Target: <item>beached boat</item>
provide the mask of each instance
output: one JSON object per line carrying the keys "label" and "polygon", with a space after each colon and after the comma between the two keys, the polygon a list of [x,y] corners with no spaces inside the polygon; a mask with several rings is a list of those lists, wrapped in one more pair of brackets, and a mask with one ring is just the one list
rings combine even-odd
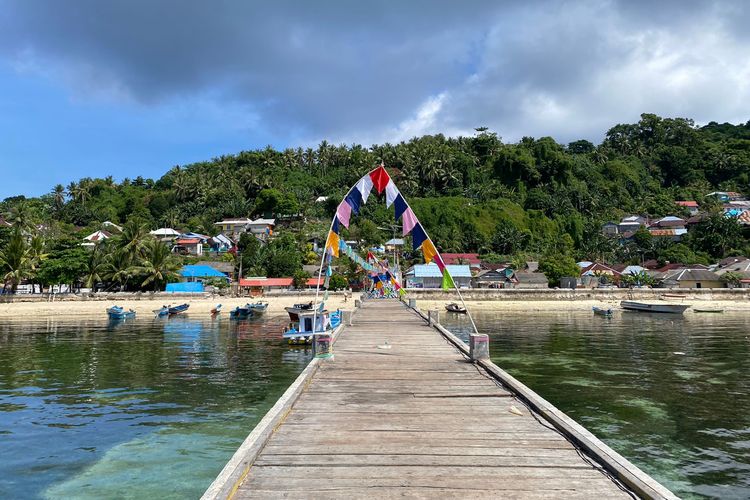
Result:
{"label": "beached boat", "polygon": [[462,307],[455,303],[445,304],[445,308],[448,312],[464,314],[468,311],[466,309]]}
{"label": "beached boat", "polygon": [[212,317],[215,317],[221,313],[222,306],[221,304],[217,304],[215,307],[210,310],[210,313]]}
{"label": "beached boat", "polygon": [[254,311],[246,306],[242,307],[238,306],[233,310],[230,311],[230,318],[233,319],[240,320],[252,318],[254,314]]}
{"label": "beached boat", "polygon": [[694,307],[693,310],[696,313],[723,313],[725,309],[718,308]]}
{"label": "beached boat", "polygon": [[691,305],[673,304],[655,304],[631,301],[622,301],[620,305],[623,309],[635,311],[646,312],[660,313],[683,314],[685,310],[689,308]]}
{"label": "beached boat", "polygon": [[670,300],[674,299],[683,300],[687,298],[685,294],[667,293],[663,293],[660,297],[661,300]]}
{"label": "beached boat", "polygon": [[106,309],[109,319],[116,320],[135,318],[136,312],[131,309],[126,311],[121,307],[116,305]]}
{"label": "beached boat", "polygon": [[593,305],[592,309],[594,314],[597,315],[608,317],[612,317],[613,315],[613,310],[610,308],[601,308]]}
{"label": "beached boat", "polygon": [[189,304],[185,303],[177,306],[169,307],[168,314],[171,316],[185,313],[189,307]]}
{"label": "beached boat", "polygon": [[161,309],[153,310],[153,311],[157,317],[165,317],[169,315],[169,310],[170,306],[166,305],[159,308]]}
{"label": "beached boat", "polygon": [[289,312],[291,321],[289,325],[283,332],[283,338],[287,340],[289,344],[307,344],[312,341],[314,334],[330,332],[341,324],[341,311],[339,310],[332,312],[325,310],[320,310],[306,309],[293,312]]}

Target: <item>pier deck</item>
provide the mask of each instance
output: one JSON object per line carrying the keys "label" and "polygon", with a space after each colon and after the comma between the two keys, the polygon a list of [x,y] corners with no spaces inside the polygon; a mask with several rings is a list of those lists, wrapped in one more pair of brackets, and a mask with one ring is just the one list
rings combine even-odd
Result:
{"label": "pier deck", "polygon": [[224,472],[203,498],[361,498],[365,497],[472,498],[630,498],[628,494],[576,450],[572,444],[541,417],[532,415],[525,405],[478,366],[467,361],[464,354],[414,312],[397,301],[368,301],[334,344],[335,359],[317,360],[317,368],[288,403],[286,409],[265,438],[243,444],[241,450],[254,449],[254,455],[246,460],[242,474]]}

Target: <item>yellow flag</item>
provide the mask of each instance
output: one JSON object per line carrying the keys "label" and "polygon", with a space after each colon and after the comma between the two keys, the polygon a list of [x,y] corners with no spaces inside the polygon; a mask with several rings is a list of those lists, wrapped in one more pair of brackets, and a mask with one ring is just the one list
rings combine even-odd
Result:
{"label": "yellow flag", "polygon": [[326,250],[331,249],[332,255],[339,257],[339,236],[334,232],[330,230],[326,243]]}
{"label": "yellow flag", "polygon": [[423,242],[421,248],[423,253],[425,264],[429,264],[437,254],[437,250],[431,241],[428,239]]}

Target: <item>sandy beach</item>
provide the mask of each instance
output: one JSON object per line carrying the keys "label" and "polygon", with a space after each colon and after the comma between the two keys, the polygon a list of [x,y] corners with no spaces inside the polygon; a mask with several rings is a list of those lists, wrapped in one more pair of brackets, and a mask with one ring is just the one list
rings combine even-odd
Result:
{"label": "sandy beach", "polygon": [[[88,300],[48,302],[30,302],[22,301],[6,303],[0,303],[0,318],[39,317],[63,316],[68,317],[89,317],[104,316],[106,308],[115,305],[135,310],[139,317],[149,316],[164,305],[190,304],[189,315],[195,316],[208,315],[211,309],[220,303],[226,312],[235,307],[257,299],[246,297],[159,297],[154,299],[129,297],[116,297],[111,300]],[[467,301],[466,304],[470,311],[507,311],[518,312],[591,311],[592,306],[619,308],[620,299],[614,300],[541,300],[528,301],[522,300]],[[700,308],[710,308],[721,309],[727,312],[738,311],[750,311],[750,302],[746,301],[677,299],[671,302],[691,305]],[[300,302],[312,301],[314,296],[304,295],[291,295],[287,296],[270,296],[259,299],[269,303],[268,314],[285,314],[284,308]],[[353,309],[355,295],[345,300],[343,294],[330,296],[325,306],[330,310],[340,309]],[[423,310],[435,309],[444,314],[446,300],[417,300],[417,307]],[[692,306],[685,314],[694,314]],[[668,303],[651,300],[643,302]]]}

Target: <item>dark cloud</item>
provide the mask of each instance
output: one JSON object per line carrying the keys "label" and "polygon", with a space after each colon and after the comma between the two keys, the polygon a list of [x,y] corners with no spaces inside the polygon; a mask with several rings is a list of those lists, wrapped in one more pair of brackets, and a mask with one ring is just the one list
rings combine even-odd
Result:
{"label": "dark cloud", "polygon": [[474,126],[487,125],[512,139],[528,134],[550,134],[564,140],[582,136],[598,139],[611,123],[635,119],[640,112],[678,113],[702,119],[735,120],[750,115],[747,79],[750,66],[745,48],[748,14],[743,2],[567,2],[559,1],[526,3],[482,1],[338,2],[121,1],[79,0],[52,2],[37,0],[0,0],[0,55],[22,69],[65,81],[78,98],[129,99],[145,107],[208,98],[221,107],[244,109],[258,117],[258,124],[289,141],[325,138],[368,142],[397,139],[421,132],[470,132]]}

